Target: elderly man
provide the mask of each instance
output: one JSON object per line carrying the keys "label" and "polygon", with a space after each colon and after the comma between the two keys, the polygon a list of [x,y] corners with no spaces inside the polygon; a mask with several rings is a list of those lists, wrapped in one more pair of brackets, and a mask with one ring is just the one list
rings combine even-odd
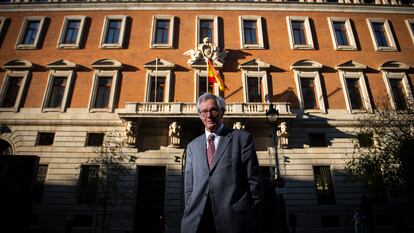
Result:
{"label": "elderly man", "polygon": [[261,174],[255,149],[251,135],[243,130],[225,128],[223,124],[223,116],[225,112],[225,101],[220,97],[207,93],[199,97],[197,103],[197,109],[201,120],[205,126],[205,133],[190,142],[187,148],[185,171],[185,209],[181,227],[181,233],[254,233],[258,231],[257,215],[262,201],[262,185]]}

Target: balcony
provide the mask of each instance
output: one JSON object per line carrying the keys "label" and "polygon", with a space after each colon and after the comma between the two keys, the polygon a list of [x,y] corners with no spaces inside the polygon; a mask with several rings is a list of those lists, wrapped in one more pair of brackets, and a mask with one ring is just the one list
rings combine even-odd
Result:
{"label": "balcony", "polygon": [[[196,107],[196,103],[192,103],[174,102],[170,103],[158,102],[126,102],[124,111],[118,113],[121,118],[140,118],[163,117],[197,118],[198,116]],[[271,103],[228,103],[226,106],[226,111],[225,118],[266,118],[265,113]],[[280,114],[280,118],[294,118],[297,116],[290,111],[290,103],[286,102],[277,102],[273,104]]]}

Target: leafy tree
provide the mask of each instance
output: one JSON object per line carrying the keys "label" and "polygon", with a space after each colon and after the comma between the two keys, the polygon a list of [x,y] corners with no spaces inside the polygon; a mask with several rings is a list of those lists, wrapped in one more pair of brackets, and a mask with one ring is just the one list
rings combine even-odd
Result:
{"label": "leafy tree", "polygon": [[354,153],[351,160],[346,165],[346,171],[353,176],[362,178],[366,182],[368,191],[372,195],[377,194],[386,187],[397,187],[402,188],[412,195],[414,182],[414,159],[411,153],[414,148],[414,109],[412,101],[405,110],[396,110],[385,108],[377,109],[372,113],[363,115],[359,120],[357,124],[358,140],[354,145]]}
{"label": "leafy tree", "polygon": [[95,187],[88,187],[87,190],[92,197],[86,198],[86,204],[92,206],[98,206],[102,208],[103,213],[102,228],[102,232],[105,232],[105,226],[109,208],[113,207],[120,203],[124,203],[128,201],[132,198],[131,194],[121,189],[122,178],[130,175],[131,173],[129,167],[137,158],[124,152],[125,148],[123,145],[123,139],[122,135],[115,133],[107,133],[102,146],[96,148],[95,152],[98,157],[91,158],[85,165],[94,165],[93,173],[93,179],[90,183]]}

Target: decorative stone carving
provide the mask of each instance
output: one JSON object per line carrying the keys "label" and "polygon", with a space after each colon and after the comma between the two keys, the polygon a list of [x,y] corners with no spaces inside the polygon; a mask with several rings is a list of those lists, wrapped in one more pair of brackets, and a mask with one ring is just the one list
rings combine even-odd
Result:
{"label": "decorative stone carving", "polygon": [[173,147],[175,148],[179,147],[180,143],[181,133],[181,125],[177,122],[172,122],[169,126],[169,134],[170,142],[169,147]]}
{"label": "decorative stone carving", "polygon": [[235,122],[233,125],[233,129],[244,129],[245,127],[245,125],[241,122]]}
{"label": "decorative stone carving", "polygon": [[137,125],[136,122],[132,121],[127,121],[126,124],[126,142],[128,145],[135,146],[136,142],[137,129]]}
{"label": "decorative stone carving", "polygon": [[222,66],[224,62],[224,58],[226,57],[227,53],[227,51],[222,51],[217,47],[213,45],[208,37],[203,38],[203,44],[201,44],[197,47],[195,49],[191,49],[185,52],[184,55],[186,56],[190,56],[190,58],[187,62],[189,66],[196,64],[199,60],[203,59],[204,60],[208,59],[212,59],[214,64],[220,66]]}
{"label": "decorative stone carving", "polygon": [[288,137],[287,124],[286,122],[282,122],[280,125],[280,130],[277,131],[277,135],[279,138],[279,140],[281,148],[287,148],[288,146]]}

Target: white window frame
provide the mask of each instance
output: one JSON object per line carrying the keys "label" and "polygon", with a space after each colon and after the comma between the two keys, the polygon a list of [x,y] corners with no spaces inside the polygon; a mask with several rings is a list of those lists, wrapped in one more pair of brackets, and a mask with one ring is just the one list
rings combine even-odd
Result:
{"label": "white window frame", "polygon": [[407,27],[411,38],[414,44],[414,32],[411,27],[411,24],[414,24],[414,19],[407,19],[405,20],[406,24]]}
{"label": "white window frame", "polygon": [[[44,112],[65,112],[68,105],[68,97],[72,88],[73,78],[74,80],[74,73],[76,73],[72,70],[51,70],[49,75],[48,80],[47,86],[43,97],[42,110]],[[49,101],[51,96],[50,96],[53,88],[53,84],[54,80],[57,77],[67,77],[66,81],[64,93],[60,107],[53,108],[49,108],[47,105]]]}
{"label": "white window frame", "polygon": [[[175,16],[161,15],[157,15],[152,17],[152,27],[150,43],[150,48],[173,48],[174,44],[173,45],[174,35],[174,30],[175,20]],[[159,20],[169,20],[169,26],[168,43],[155,43],[156,38],[157,22]]]}
{"label": "white window frame", "polygon": [[410,101],[412,104],[414,100],[413,96],[408,80],[407,76],[405,72],[394,72],[382,71],[383,75],[383,78],[386,88],[391,104],[392,108],[397,111],[397,105],[396,107],[395,99],[392,92],[390,83],[389,79],[400,79],[402,82],[407,102],[408,105]]}
{"label": "white window frame", "polygon": [[[16,45],[16,49],[38,49],[40,46],[41,36],[45,36],[41,34],[43,34],[44,28],[45,23],[48,18],[49,17],[41,16],[30,16],[26,17],[20,29],[19,36]],[[31,21],[39,21],[40,19],[39,28],[35,37],[33,44],[23,44],[23,41],[22,41],[27,30],[28,22]]]}
{"label": "white window frame", "polygon": [[196,47],[204,42],[199,40],[200,36],[200,21],[203,20],[213,20],[213,32],[212,39],[211,43],[215,46],[217,47],[219,42],[218,33],[218,17],[216,16],[209,16],[205,15],[201,16],[196,16],[196,36],[195,41]]}
{"label": "white window frame", "polygon": [[[122,15],[111,15],[109,16],[105,16],[103,27],[101,35],[100,46],[100,48],[123,48],[124,46],[124,41],[126,28],[127,18],[129,17]],[[105,39],[107,35],[109,23],[110,20],[121,20],[121,27],[119,39],[117,43],[105,43]]]}
{"label": "white window frame", "polygon": [[170,92],[171,94],[171,81],[172,71],[170,70],[157,70],[159,71],[153,70],[147,70],[146,77],[146,87],[145,98],[145,102],[150,102],[151,85],[151,81],[150,83],[151,76],[155,77],[163,77],[166,79],[165,84],[165,95],[164,102],[162,103],[167,103],[171,101]]}
{"label": "white window frame", "polygon": [[[81,42],[83,38],[84,30],[85,26],[86,16],[65,16],[62,26],[58,41],[57,48],[73,49],[77,49],[80,48]],[[65,44],[64,41],[67,30],[68,24],[70,20],[79,20],[80,24],[78,33],[75,44]]]}
{"label": "white window frame", "polygon": [[262,85],[263,89],[263,102],[261,103],[268,103],[270,102],[269,97],[269,93],[268,78],[267,71],[256,71],[246,70],[242,70],[242,81],[244,92],[243,91],[244,98],[244,102],[247,103],[259,103],[257,102],[249,102],[248,99],[249,94],[248,91],[248,78],[250,77],[261,78]]}
{"label": "white window frame", "polygon": [[[315,49],[312,34],[309,17],[301,16],[288,16],[286,17],[290,43],[291,49]],[[306,39],[307,39],[307,44],[305,45],[296,45],[294,41],[294,37],[292,27],[292,21],[302,21],[304,22]]]}
{"label": "white window frame", "polygon": [[[118,87],[118,81],[120,77],[120,71],[116,70],[96,70],[94,74],[91,92],[90,94],[89,107],[88,105],[89,112],[112,112],[114,111],[114,107],[115,97],[117,93]],[[112,81],[110,95],[108,103],[108,107],[104,108],[94,108],[99,80],[100,77],[112,77]]]}
{"label": "white window frame", "polygon": [[[337,50],[357,50],[357,47],[352,27],[349,18],[337,17],[328,17],[328,22],[330,30],[332,40],[334,49]],[[335,31],[334,26],[335,21],[336,22],[341,22],[345,23],[346,32],[349,45],[338,45]]]}
{"label": "white window frame", "polygon": [[[297,89],[298,93],[298,98],[300,107],[305,113],[310,112],[320,112],[325,113],[327,112],[325,104],[325,100],[323,94],[320,76],[320,73],[317,71],[302,71],[294,69],[294,76]],[[303,94],[302,88],[301,79],[313,79],[316,86],[316,91],[315,96],[319,109],[305,109],[304,99]]]}
{"label": "white window frame", "polygon": [[[372,112],[372,107],[365,79],[364,73],[361,71],[348,71],[340,70],[339,73],[341,84],[344,91],[343,90],[346,105],[349,113]],[[350,79],[350,78],[354,79],[358,79],[358,80],[360,87],[362,102],[363,106],[365,110],[356,109],[352,109],[352,106],[350,100],[346,79]]]}
{"label": "white window frame", "polygon": [[[397,47],[389,24],[389,20],[388,19],[378,18],[369,18],[367,19],[366,19],[371,37],[374,47],[375,51],[397,51]],[[383,23],[387,39],[388,39],[389,46],[387,47],[382,47],[378,46],[377,39],[375,36],[372,23]]]}
{"label": "white window frame", "polygon": [[[258,16],[250,16],[244,15],[246,16],[239,16],[240,32],[240,40],[241,48],[244,49],[264,49],[263,29],[262,22],[262,17]],[[244,21],[246,20],[252,21],[254,20],[256,21],[257,29],[257,43],[255,44],[245,44],[244,25]]]}
{"label": "white window frame", "polygon": [[11,70],[7,71],[4,79],[2,85],[0,95],[0,106],[2,105],[5,97],[5,94],[8,88],[9,83],[11,78],[16,77],[21,77],[22,79],[21,85],[17,95],[16,97],[15,104],[13,107],[0,107],[0,111],[9,112],[18,112],[21,106],[23,98],[24,93],[27,89],[27,85],[29,77],[30,77],[31,73],[30,71],[18,71]]}
{"label": "white window frame", "polygon": [[[194,101],[197,102],[199,95],[200,77],[206,77],[204,78],[208,79],[207,71],[203,70],[200,70],[196,69],[194,75],[194,85],[195,89],[194,94]],[[220,92],[219,87],[219,86],[215,81],[213,89],[213,93],[211,94],[218,95],[219,95]]]}

